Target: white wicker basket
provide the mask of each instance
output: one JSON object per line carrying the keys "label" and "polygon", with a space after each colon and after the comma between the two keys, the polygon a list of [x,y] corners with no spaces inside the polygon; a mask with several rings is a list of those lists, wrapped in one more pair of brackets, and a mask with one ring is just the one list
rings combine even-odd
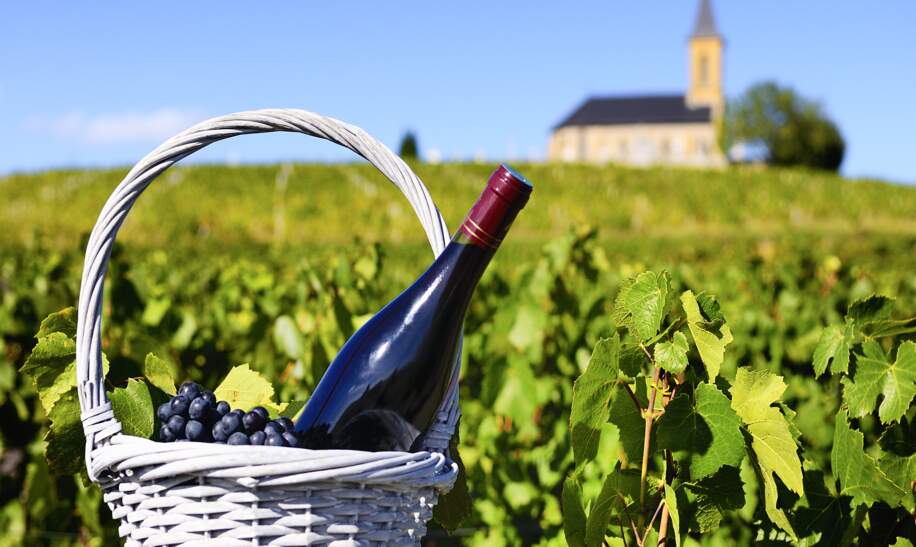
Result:
{"label": "white wicker basket", "polygon": [[258,110],[211,119],[174,136],[140,161],[117,187],[100,213],[87,247],[79,299],[77,345],[77,381],[86,441],[86,463],[90,478],[99,483],[127,546],[138,546],[363,545],[416,545],[422,539],[438,495],[449,490],[457,477],[457,467],[447,456],[447,446],[459,416],[456,377],[436,421],[425,437],[424,451],[415,453],[314,450],[260,446],[235,446],[191,442],[165,443],[124,435],[106,394],[101,363],[101,320],[103,285],[111,248],[120,226],[140,193],[169,166],[213,142],[237,135],[278,131],[298,132],[328,140],[347,147],[372,163],[404,193],[420,220],[435,255],[441,252],[448,240],[448,231],[425,186],[401,159],[362,130],[339,121],[302,110]]}

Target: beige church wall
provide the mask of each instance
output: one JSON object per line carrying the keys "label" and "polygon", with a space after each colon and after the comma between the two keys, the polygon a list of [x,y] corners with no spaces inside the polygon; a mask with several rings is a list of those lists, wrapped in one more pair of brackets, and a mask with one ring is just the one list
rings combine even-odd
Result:
{"label": "beige church wall", "polygon": [[723,72],[723,43],[719,37],[695,37],[690,40],[689,47],[689,79],[690,83],[686,97],[687,104],[692,107],[707,106],[712,108],[714,117],[722,113],[723,101],[723,88],[722,84]]}
{"label": "beige church wall", "polygon": [[706,123],[693,124],[648,124],[601,126],[573,126],[557,129],[552,136],[548,148],[548,158],[552,161],[603,163],[613,162],[634,165],[671,164],[679,165],[712,166],[724,165],[725,161],[718,149],[714,125]]}

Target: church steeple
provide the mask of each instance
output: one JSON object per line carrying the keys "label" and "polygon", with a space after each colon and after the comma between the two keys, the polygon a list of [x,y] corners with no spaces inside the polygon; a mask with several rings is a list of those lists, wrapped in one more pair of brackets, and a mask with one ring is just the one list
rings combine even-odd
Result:
{"label": "church steeple", "polygon": [[721,114],[723,106],[722,77],[723,55],[724,40],[718,30],[709,0],[701,0],[699,12],[689,39],[689,66],[690,82],[686,100],[690,107],[707,106],[711,108],[714,116]]}
{"label": "church steeple", "polygon": [[696,20],[690,38],[712,37],[721,38],[712,11],[709,0],[701,0],[700,10]]}

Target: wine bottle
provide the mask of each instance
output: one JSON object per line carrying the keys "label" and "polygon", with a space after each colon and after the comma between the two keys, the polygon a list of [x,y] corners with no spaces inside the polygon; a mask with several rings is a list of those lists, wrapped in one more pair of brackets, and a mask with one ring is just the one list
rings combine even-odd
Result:
{"label": "wine bottle", "polygon": [[452,379],[465,314],[476,285],[516,216],[528,200],[532,187],[523,176],[502,164],[490,177],[485,188],[448,245],[428,269],[409,287],[369,320],[346,342],[323,376],[296,423],[296,430],[303,434],[305,447],[317,449],[336,448],[374,451],[414,449],[413,444],[434,420]]}

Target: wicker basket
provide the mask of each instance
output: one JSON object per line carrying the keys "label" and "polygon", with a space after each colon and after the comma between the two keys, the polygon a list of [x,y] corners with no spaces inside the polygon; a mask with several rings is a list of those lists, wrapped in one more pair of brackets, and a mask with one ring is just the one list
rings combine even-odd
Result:
{"label": "wicker basket", "polygon": [[105,501],[120,524],[119,532],[128,546],[183,546],[418,545],[439,495],[453,487],[458,468],[447,456],[447,446],[458,418],[457,378],[453,378],[447,398],[433,426],[426,432],[424,451],[415,453],[314,450],[260,446],[235,446],[191,442],[165,443],[124,435],[105,392],[100,350],[103,284],[111,248],[121,224],[142,191],[169,166],[209,144],[236,135],[277,131],[298,132],[332,141],[354,151],[374,165],[404,193],[421,222],[435,255],[442,251],[448,240],[448,231],[425,186],[400,158],[356,126],[301,110],[259,110],[215,118],[194,126],[165,142],[137,164],[115,190],[102,209],[87,246],[79,299],[77,345],[77,376],[89,476],[103,488]]}

